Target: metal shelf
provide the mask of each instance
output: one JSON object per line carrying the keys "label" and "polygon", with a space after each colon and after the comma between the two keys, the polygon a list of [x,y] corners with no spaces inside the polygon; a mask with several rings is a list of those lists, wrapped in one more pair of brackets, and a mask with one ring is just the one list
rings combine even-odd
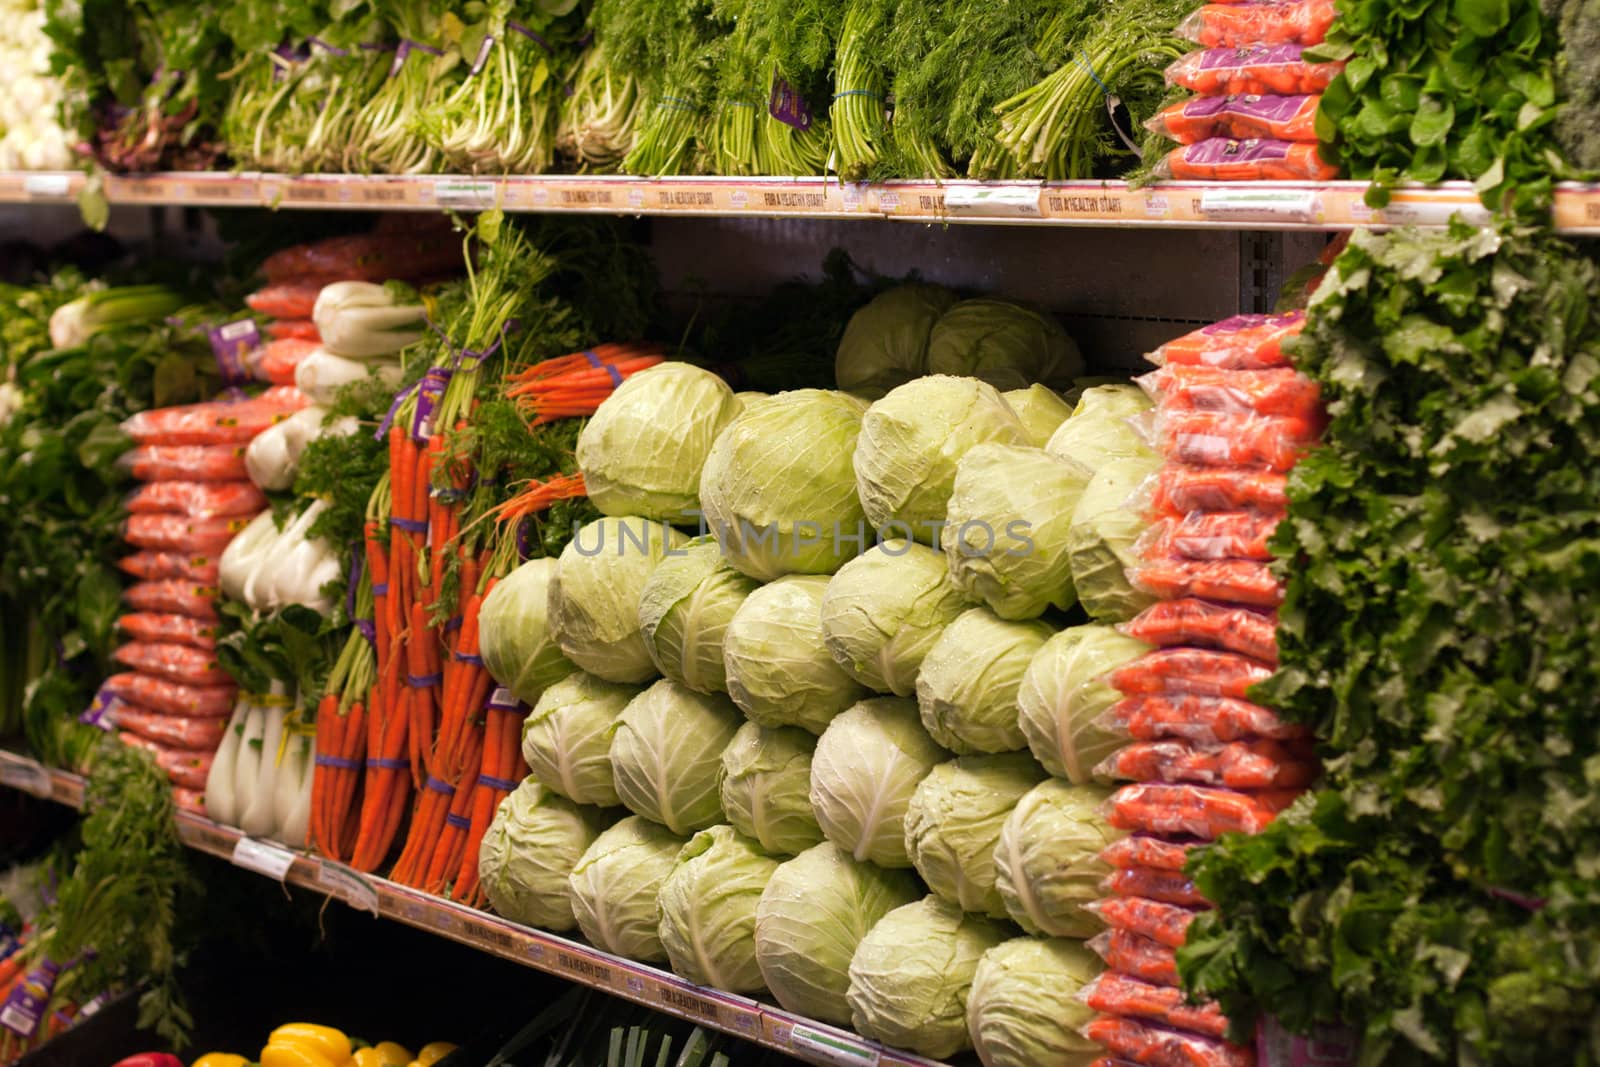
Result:
{"label": "metal shelf", "polygon": [[[1405,224],[1442,225],[1455,213],[1479,224],[1489,218],[1468,182],[1397,189],[1389,206],[1377,211],[1364,204],[1365,182],[1164,183],[1131,190],[1123,182],[1027,182],[915,181],[845,184],[829,178],[767,178],[580,176],[514,176],[510,177],[307,175],[198,172],[106,177],[103,191],[112,204],[259,207],[304,210],[504,209],[515,212],[589,214],[838,219],[884,219],[909,222],[1148,228],[1335,230]],[[78,172],[0,173],[0,203],[70,203],[76,200],[88,179]],[[1600,236],[1600,185],[1564,184],[1557,189],[1553,213],[1558,231]]]}
{"label": "metal shelf", "polygon": [[[764,1002],[696,985],[660,969],[608,954],[587,944],[515,924],[501,918],[379,878],[361,874],[344,865],[243,835],[240,831],[188,812],[178,813],[178,835],[185,845],[276,880],[341,900],[353,908],[410,925],[477,949],[766,1046],[821,1067],[943,1067],[936,1061],[874,1044],[848,1031],[799,1016]],[[75,808],[82,808],[85,779],[0,749],[0,784]]]}

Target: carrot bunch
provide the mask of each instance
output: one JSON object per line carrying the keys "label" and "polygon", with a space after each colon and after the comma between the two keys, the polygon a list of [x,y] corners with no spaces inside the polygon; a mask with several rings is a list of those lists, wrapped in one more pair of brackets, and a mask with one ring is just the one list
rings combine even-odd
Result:
{"label": "carrot bunch", "polygon": [[570,475],[556,475],[546,480],[528,482],[517,495],[505,501],[495,508],[493,514],[499,522],[513,522],[547,509],[557,501],[585,496],[587,492],[582,472]]}
{"label": "carrot bunch", "polygon": [[589,416],[629,377],[664,361],[664,349],[657,345],[608,343],[577,353],[541,362],[511,376],[507,396],[516,402],[519,410],[536,426],[563,418]]}
{"label": "carrot bunch", "polygon": [[372,626],[373,602],[371,574],[366,572],[358,585],[356,601],[357,629],[353,630],[333,668],[317,711],[310,833],[313,846],[323,855],[336,860],[347,860],[353,851],[358,828],[351,820],[358,812],[355,801],[367,748],[367,698],[377,676],[374,646],[361,623]]}
{"label": "carrot bunch", "polygon": [[527,712],[506,689],[498,689],[492,695],[487,707],[481,763],[472,793],[470,821],[465,831],[452,889],[451,899],[478,907],[484,902],[478,871],[478,852],[483,838],[501,802],[516,789],[528,772],[521,750],[522,725]]}

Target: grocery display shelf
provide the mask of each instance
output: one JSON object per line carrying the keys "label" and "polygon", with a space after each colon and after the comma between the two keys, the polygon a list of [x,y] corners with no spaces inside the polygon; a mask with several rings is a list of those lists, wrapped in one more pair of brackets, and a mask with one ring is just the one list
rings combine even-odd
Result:
{"label": "grocery display shelf", "polygon": [[[356,872],[347,866],[243,835],[240,831],[189,812],[178,813],[178,836],[187,846],[275,880],[343,901],[350,907],[428,931],[460,943],[711,1028],[724,1031],[822,1067],[943,1067],[938,1062],[868,1042],[853,1033],[799,1016],[763,1002],[696,985],[659,969],[609,954],[583,943],[511,923],[502,918],[378,878]],[[75,808],[83,805],[85,779],[0,749],[0,784]]]}
{"label": "grocery display shelf", "polygon": [[[1040,182],[904,181],[846,184],[830,178],[766,178],[582,176],[517,176],[505,177],[306,175],[186,172],[105,177],[102,191],[112,204],[390,210],[502,208],[514,212],[779,218],[885,219],[912,222],[1114,227],[1336,230],[1405,224],[1442,225],[1456,212],[1474,223],[1488,219],[1469,182],[1397,189],[1388,207],[1373,210],[1364,203],[1365,182],[1162,183],[1132,190],[1123,182]],[[66,203],[76,201],[88,178],[77,172],[0,173],[0,203]],[[1557,188],[1553,213],[1558,231],[1600,236],[1600,184],[1567,183]]]}

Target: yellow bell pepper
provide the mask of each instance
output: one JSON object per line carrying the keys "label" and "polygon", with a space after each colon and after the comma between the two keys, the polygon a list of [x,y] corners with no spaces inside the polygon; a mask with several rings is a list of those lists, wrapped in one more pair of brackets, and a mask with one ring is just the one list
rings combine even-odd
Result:
{"label": "yellow bell pepper", "polygon": [[337,1067],[341,1067],[351,1058],[351,1042],[347,1035],[335,1028],[307,1023],[293,1023],[278,1027],[269,1036],[268,1045],[285,1044],[298,1045],[319,1051]]}
{"label": "yellow bell pepper", "polygon": [[267,1045],[261,1052],[259,1058],[259,1067],[346,1067],[350,1058],[335,1060],[311,1045],[292,1042],[277,1042]]}
{"label": "yellow bell pepper", "polygon": [[456,1050],[457,1046],[447,1042],[434,1042],[426,1045],[418,1052],[415,1062],[419,1067],[430,1067]]}
{"label": "yellow bell pepper", "polygon": [[201,1056],[192,1063],[190,1067],[245,1067],[250,1062],[242,1055],[227,1053],[213,1052]]}
{"label": "yellow bell pepper", "polygon": [[384,1041],[378,1043],[374,1048],[383,1058],[379,1061],[387,1067],[405,1067],[414,1057],[412,1052],[401,1044],[390,1041]]}

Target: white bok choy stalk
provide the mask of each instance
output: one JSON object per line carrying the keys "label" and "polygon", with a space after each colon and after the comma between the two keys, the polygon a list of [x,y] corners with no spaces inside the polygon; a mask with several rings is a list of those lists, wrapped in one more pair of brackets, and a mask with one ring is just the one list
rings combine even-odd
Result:
{"label": "white bok choy stalk", "polygon": [[290,801],[277,834],[278,840],[294,848],[303,848],[308,844],[310,811],[315,757],[314,736],[298,732],[290,741],[290,754],[285,760],[292,759],[294,770],[293,778],[294,784]]}
{"label": "white bok choy stalk", "polygon": [[[276,828],[275,817],[276,785],[278,776],[282,768],[279,758],[284,738],[285,723],[288,712],[286,701],[278,700],[264,710],[262,732],[254,759],[249,762],[255,771],[249,787],[249,802],[240,815],[238,825],[246,834],[256,837],[269,837]],[[253,743],[247,736],[246,744]]]}
{"label": "white bok choy stalk", "polygon": [[329,412],[323,407],[314,405],[303,409],[257,435],[246,448],[245,459],[247,471],[252,481],[263,490],[276,491],[291,488],[302,455],[311,442],[325,435],[347,436],[357,430],[358,420],[347,416],[324,425]]}
{"label": "white bok choy stalk", "polygon": [[343,563],[333,548],[324,539],[308,537],[308,531],[329,505],[324,501],[314,501],[280,531],[276,527],[270,512],[258,517],[228,545],[219,564],[221,586],[226,594],[263,614],[295,603],[325,615],[331,611],[334,603],[323,593],[323,587],[341,577]]}
{"label": "white bok choy stalk", "polygon": [[305,357],[295,368],[295,385],[317,405],[330,406],[335,402],[340,391],[352,383],[365,380],[370,373],[376,375],[386,389],[391,391],[397,387],[403,375],[400,365],[392,361],[361,361],[336,355],[324,348],[320,348]]}
{"label": "white bok choy stalk", "polygon": [[424,337],[425,310],[410,287],[395,283],[381,284],[357,281],[328,284],[320,292],[314,306],[313,315],[325,351],[348,359],[365,361],[392,356]]}
{"label": "white bok choy stalk", "polygon": [[239,813],[236,801],[236,772],[239,753],[246,730],[246,723],[254,707],[247,692],[241,691],[208,775],[205,793],[205,810],[209,817],[218,822],[231,825],[237,821]]}

